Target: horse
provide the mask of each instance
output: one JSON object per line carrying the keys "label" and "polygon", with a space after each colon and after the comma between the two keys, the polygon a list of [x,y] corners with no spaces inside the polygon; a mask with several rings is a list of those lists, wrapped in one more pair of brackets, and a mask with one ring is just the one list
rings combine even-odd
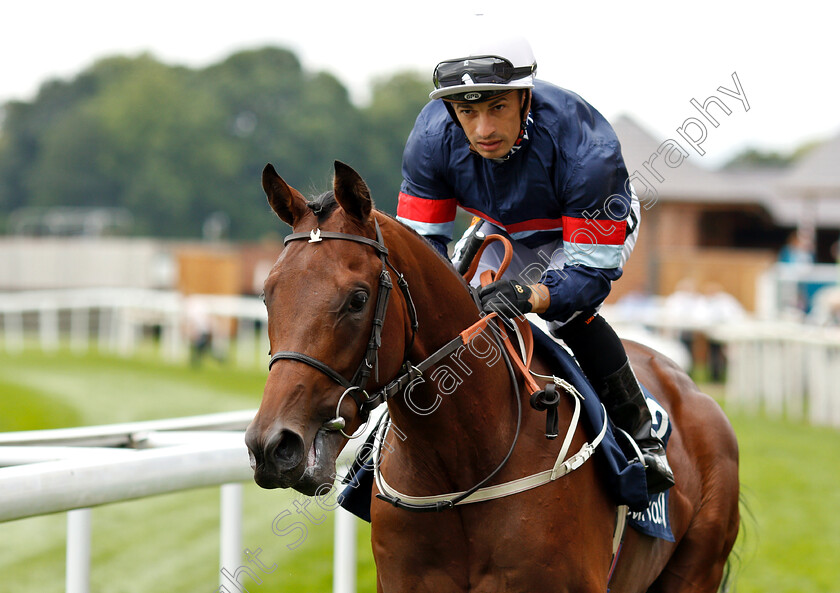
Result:
{"label": "horse", "polygon": [[[461,347],[419,372],[416,361],[427,361],[464,330],[481,322],[482,316],[462,276],[417,233],[374,207],[366,183],[353,168],[336,161],[333,190],[310,201],[287,184],[269,163],[263,172],[262,185],[272,210],[293,229],[264,286],[272,358],[262,400],[245,436],[255,480],[263,488],[291,488],[310,496],[324,496],[334,485],[336,458],[354,431],[362,427],[372,406],[385,400],[392,425],[378,468],[390,487],[418,498],[452,492],[469,493],[478,484],[503,484],[552,467],[563,442],[545,439],[545,415],[522,405],[524,379],[501,362],[490,363],[490,339],[479,348]],[[655,394],[671,419],[672,431],[667,454],[677,482],[670,492],[669,519],[675,542],[625,530],[617,564],[612,567],[617,507],[595,463],[587,462],[561,478],[515,494],[471,504],[438,504],[432,509],[396,503],[376,486],[371,504],[371,538],[379,592],[471,592],[524,591],[627,592],[713,592],[720,586],[739,527],[738,447],[734,431],[719,406],[669,359],[638,343],[624,343],[639,381]],[[571,451],[583,448],[590,436],[579,426],[571,436]],[[575,414],[572,398],[562,398],[557,412],[564,420]],[[530,368],[547,377],[553,372],[537,354]]]}

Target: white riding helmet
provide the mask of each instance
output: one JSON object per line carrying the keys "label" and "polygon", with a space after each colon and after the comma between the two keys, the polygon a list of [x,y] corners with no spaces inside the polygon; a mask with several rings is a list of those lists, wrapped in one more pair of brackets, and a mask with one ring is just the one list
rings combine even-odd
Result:
{"label": "white riding helmet", "polygon": [[430,99],[444,98],[457,101],[480,101],[489,99],[493,95],[515,89],[532,89],[537,66],[531,46],[524,37],[512,37],[494,41],[490,35],[485,37],[486,41],[480,40],[472,45],[466,57],[446,60],[436,66],[433,77],[435,90],[430,93]]}

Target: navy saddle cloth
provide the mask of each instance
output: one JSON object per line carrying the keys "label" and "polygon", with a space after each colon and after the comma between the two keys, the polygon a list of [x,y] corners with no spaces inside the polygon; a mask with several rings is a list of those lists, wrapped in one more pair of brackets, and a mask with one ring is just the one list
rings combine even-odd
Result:
{"label": "navy saddle cloth", "polygon": [[[630,463],[617,442],[613,430],[607,430],[593,457],[606,480],[607,486],[617,505],[628,505],[630,512],[627,523],[642,533],[674,542],[668,519],[668,491],[648,497],[644,469],[640,462]],[[555,375],[562,377],[574,386],[583,397],[581,415],[590,438],[600,433],[603,426],[603,414],[599,398],[572,356],[543,331],[532,325],[535,350],[547,359]],[[359,459],[345,479],[346,487],[338,497],[339,505],[369,523],[373,478],[372,459]],[[662,429],[661,423],[667,422],[667,416],[657,402],[651,406],[655,429]],[[669,422],[662,439],[666,444],[671,431]],[[644,386],[643,391],[648,399],[656,401]],[[370,445],[360,450],[371,451]]]}

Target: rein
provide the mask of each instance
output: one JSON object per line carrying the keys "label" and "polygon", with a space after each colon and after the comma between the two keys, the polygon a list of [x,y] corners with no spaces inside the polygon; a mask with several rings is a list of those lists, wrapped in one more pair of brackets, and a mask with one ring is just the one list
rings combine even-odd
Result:
{"label": "rein", "polygon": [[[492,333],[497,345],[502,341],[505,346],[500,349],[511,377],[518,409],[516,430],[512,445],[502,462],[485,478],[466,491],[427,496],[412,496],[401,493],[387,483],[381,470],[381,452],[390,423],[387,412],[375,438],[373,466],[374,476],[379,492],[376,496],[398,508],[416,512],[439,512],[460,505],[487,501],[512,495],[547,484],[581,467],[590,457],[605,436],[608,423],[605,409],[602,404],[604,418],[602,430],[591,443],[586,441],[577,453],[566,459],[580,418],[582,396],[573,385],[560,378],[538,375],[530,370],[533,351],[533,341],[530,324],[523,318],[511,319],[523,352],[517,353],[503,322]],[[511,457],[520,434],[522,405],[514,364],[520,373],[530,394],[531,406],[544,411],[547,398],[553,399],[554,412],[547,415],[546,438],[555,438],[558,432],[556,408],[560,398],[557,388],[562,389],[573,397],[575,408],[560,451],[552,468],[515,480],[491,486],[485,486],[504,466]],[[481,274],[481,284],[486,285],[505,272],[512,258],[512,248],[507,239],[499,235],[489,235],[477,250],[467,271],[463,276],[468,280],[474,276],[483,251],[492,241],[501,241],[505,254],[497,272],[486,270]],[[487,327],[490,320],[500,316],[493,312],[486,315],[433,355],[434,363],[464,345]],[[549,382],[544,390],[540,388],[534,377]]]}
{"label": "rein", "polygon": [[[382,264],[379,280],[379,288],[370,337],[365,354],[353,377],[349,380],[325,363],[304,353],[293,351],[279,351],[270,356],[269,371],[278,360],[292,360],[306,364],[320,371],[345,388],[337,403],[335,417],[323,424],[322,429],[341,432],[348,439],[356,438],[365,432],[371,411],[394,396],[444,358],[470,343],[472,339],[490,327],[497,327],[491,333],[504,358],[511,380],[518,409],[514,439],[505,457],[490,474],[466,491],[435,496],[414,497],[402,494],[388,485],[379,469],[381,447],[390,424],[389,418],[383,424],[374,466],[375,477],[380,493],[376,496],[399,508],[417,512],[441,511],[456,505],[483,501],[510,495],[545,484],[580,467],[591,455],[603,437],[604,429],[591,444],[586,442],[578,453],[565,460],[579,417],[581,396],[574,387],[562,380],[552,377],[538,377],[552,382],[542,391],[530,372],[533,344],[530,326],[525,319],[512,319],[522,350],[521,355],[516,351],[503,323],[489,327],[489,321],[499,317],[497,312],[488,313],[416,366],[407,360],[407,355],[413,344],[419,324],[406,278],[391,264],[378,221],[374,219],[376,240],[364,236],[315,229],[310,232],[293,233],[285,237],[284,244],[303,239],[313,244],[328,239],[351,241],[375,248]],[[542,396],[550,393],[556,407],[560,397],[554,393],[557,385],[574,396],[575,410],[560,453],[553,468],[528,477],[489,487],[484,487],[506,464],[512,455],[520,434],[523,407],[516,370],[521,374],[531,396],[532,405]],[[402,374],[371,394],[364,389],[372,373],[378,382],[378,355],[388,302],[393,285],[388,268],[397,276],[397,284],[404,296],[413,334],[403,356]],[[470,278],[474,275],[483,249],[493,241],[502,241],[506,255],[497,272],[484,271],[480,280],[484,286],[505,272],[512,257],[512,249],[508,241],[499,235],[490,235],[478,250],[464,278]],[[352,398],[365,425],[353,436],[343,432],[347,422],[340,414],[341,403],[348,394]],[[549,425],[545,435],[551,439],[558,435],[555,427],[553,435]]]}

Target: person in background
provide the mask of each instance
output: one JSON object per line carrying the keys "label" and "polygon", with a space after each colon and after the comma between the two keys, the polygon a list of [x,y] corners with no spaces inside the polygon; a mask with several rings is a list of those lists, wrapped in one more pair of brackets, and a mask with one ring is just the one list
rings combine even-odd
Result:
{"label": "person in background", "polygon": [[814,257],[813,250],[810,243],[804,235],[798,231],[794,231],[789,237],[786,243],[779,252],[778,259],[779,263],[794,264],[810,264],[814,263]]}

